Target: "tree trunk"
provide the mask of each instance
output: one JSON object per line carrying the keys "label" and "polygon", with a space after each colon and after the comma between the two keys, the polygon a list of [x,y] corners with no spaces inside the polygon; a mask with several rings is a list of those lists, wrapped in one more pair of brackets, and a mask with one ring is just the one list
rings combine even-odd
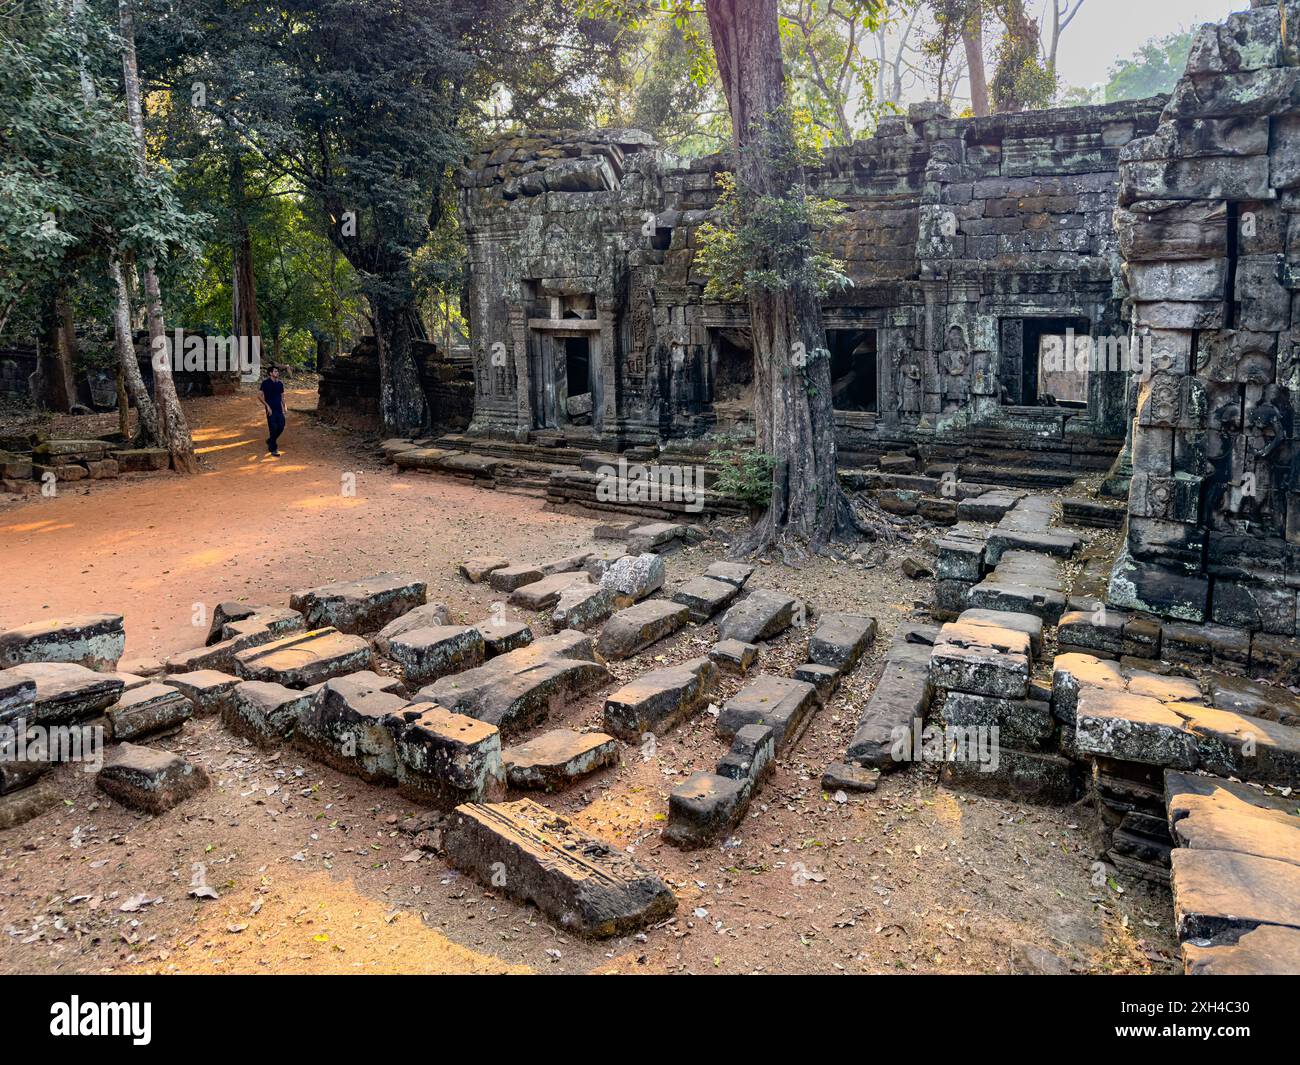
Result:
{"label": "tree trunk", "polygon": [[129,293],[121,264],[115,257],[109,260],[109,270],[116,294],[113,313],[115,344],[118,357],[118,366],[127,391],[136,407],[139,427],[146,441],[153,446],[162,446],[156,409],[143,380],[134,346]]}
{"label": "tree trunk", "polygon": [[983,25],[980,5],[976,2],[962,29],[962,34],[967,60],[971,93],[972,109],[975,116],[982,117],[990,115],[990,105],[983,51]]}
{"label": "tree trunk", "polygon": [[261,328],[257,300],[255,275],[249,226],[244,211],[244,173],[242,159],[236,146],[231,149],[230,176],[230,196],[234,211],[234,224],[231,242],[233,268],[232,287],[232,335],[237,338],[246,338],[250,351],[254,337],[260,336]]}
{"label": "tree trunk", "polygon": [[50,409],[62,413],[70,412],[76,400],[74,365],[76,347],[75,330],[65,282],[60,282],[44,317],[41,375],[44,386],[44,395],[38,398]]}
{"label": "tree trunk", "polygon": [[372,296],[370,300],[374,313],[380,373],[380,405],[385,431],[398,437],[417,434],[429,426],[429,413],[413,350],[413,328],[414,306],[409,302],[391,304],[381,296]]}
{"label": "tree trunk", "polygon": [[[154,397],[157,408],[161,445],[169,451],[173,469],[185,473],[199,472],[189,428],[176,391],[170,363],[159,356],[153,360],[154,378]],[[131,0],[119,0],[120,33],[122,37],[124,86],[128,113],[140,171],[147,172],[147,164],[141,94],[136,58]],[[151,351],[156,354],[165,350],[166,335],[160,288],[153,261],[141,262],[145,300],[148,317]]]}
{"label": "tree trunk", "polygon": [[[807,257],[803,248],[771,247],[752,267],[772,271],[786,282],[778,288],[754,288],[748,295],[755,369],[755,424],[758,449],[774,458],[772,499],[743,549],[756,552],[772,547],[799,553],[806,547],[817,550],[847,529],[848,505],[838,486],[829,363],[819,296],[808,280]],[[742,212],[752,211],[761,198],[796,200],[804,195],[803,173],[796,156],[781,53],[776,0],[706,0],[706,10],[719,72],[731,113],[735,174]]]}
{"label": "tree trunk", "polygon": [[122,367],[120,361],[116,368],[115,376],[117,407],[119,416],[119,435],[124,442],[128,444],[132,441],[130,417],[130,402]]}

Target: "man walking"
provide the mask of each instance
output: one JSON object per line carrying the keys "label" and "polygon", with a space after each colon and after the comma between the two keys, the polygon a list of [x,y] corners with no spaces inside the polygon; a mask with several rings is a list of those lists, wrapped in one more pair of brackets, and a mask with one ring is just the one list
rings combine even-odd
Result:
{"label": "man walking", "polygon": [[268,431],[267,447],[269,454],[275,457],[280,457],[277,445],[278,439],[285,427],[284,386],[280,378],[279,367],[272,366],[260,387],[260,397],[266,412]]}

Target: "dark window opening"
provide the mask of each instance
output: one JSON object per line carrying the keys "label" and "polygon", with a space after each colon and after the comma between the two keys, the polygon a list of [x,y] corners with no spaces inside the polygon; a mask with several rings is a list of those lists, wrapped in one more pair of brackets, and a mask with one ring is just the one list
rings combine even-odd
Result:
{"label": "dark window opening", "polygon": [[[1019,363],[1012,374],[1003,376],[1004,402],[1012,405],[1086,407],[1089,369],[1085,346],[1080,366],[1079,349],[1070,350],[1069,345],[1072,334],[1076,344],[1090,336],[1090,324],[1087,319],[1067,318],[1029,318],[1022,321],[1023,337]],[[1064,363],[1052,361],[1068,355]]]}
{"label": "dark window opening", "polygon": [[654,250],[665,251],[670,249],[673,230],[671,227],[656,227],[654,234],[651,238],[651,245]]}
{"label": "dark window opening", "polygon": [[567,395],[571,397],[591,392],[591,374],[590,343],[586,337],[570,337],[564,339],[566,386]]}
{"label": "dark window opening", "polygon": [[830,352],[833,408],[838,411],[851,412],[878,412],[878,377],[876,331],[872,330],[827,330],[827,345]]}
{"label": "dark window opening", "polygon": [[717,330],[714,334],[713,357],[713,401],[715,405],[733,403],[748,404],[752,396],[753,380],[753,357],[748,338],[738,334]]}

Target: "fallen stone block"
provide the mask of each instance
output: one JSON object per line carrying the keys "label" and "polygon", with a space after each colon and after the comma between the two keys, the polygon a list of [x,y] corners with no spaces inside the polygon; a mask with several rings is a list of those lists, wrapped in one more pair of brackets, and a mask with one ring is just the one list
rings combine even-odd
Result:
{"label": "fallen stone block", "polygon": [[596,645],[596,650],[605,660],[617,660],[627,658],[680,630],[689,621],[689,611],[685,606],[661,600],[651,600],[635,604],[613,614],[603,627]]}
{"label": "fallen stone block", "polygon": [[964,525],[958,525],[950,530],[937,544],[936,576],[941,581],[954,580],[972,584],[981,580],[984,575],[985,549],[987,535],[984,531]]}
{"label": "fallen stone block", "polygon": [[755,570],[754,566],[749,564],[723,561],[711,563],[704,573],[704,577],[730,584],[739,589],[743,589]]}
{"label": "fallen stone block", "polygon": [[834,695],[839,686],[841,675],[839,671],[833,667],[812,663],[806,663],[795,668],[792,678],[802,682],[812,684],[816,691],[819,705],[825,706]]}
{"label": "fallen stone block", "polygon": [[597,584],[575,582],[562,591],[551,615],[551,623],[555,631],[570,629],[586,631],[606,621],[614,611],[614,597],[607,588]]}
{"label": "fallen stone block", "polygon": [[476,557],[468,559],[458,567],[459,574],[472,583],[477,584],[483,582],[492,572],[506,568],[510,564],[508,559],[497,557]]}
{"label": "fallen stone block", "polygon": [[[124,691],[124,682],[114,675],[97,672],[75,663],[52,662],[48,663],[30,663],[9,668],[5,673],[10,690],[16,682],[19,686],[19,693],[10,697],[12,709],[0,713],[0,724],[12,724],[14,717],[21,713],[29,726],[44,726],[75,723],[96,716],[118,700]],[[35,686],[35,702],[29,705],[22,701],[23,681],[30,681]]]}
{"label": "fallen stone block", "polygon": [[243,680],[266,681],[292,688],[305,688],[338,676],[370,669],[372,654],[369,643],[360,636],[346,635],[331,628],[325,628],[294,635],[235,653],[235,672]]}
{"label": "fallen stone block", "polygon": [[1080,754],[1180,769],[1194,769],[1198,763],[1197,740],[1187,729],[1183,718],[1157,699],[1125,692],[1085,686],[1079,691],[1074,734],[1075,750]]}
{"label": "fallen stone block", "polygon": [[1165,621],[1162,625],[1162,651],[1168,659],[1175,662],[1212,664],[1221,668],[1246,668],[1250,661],[1250,634],[1241,630],[1213,624],[1193,624]]}
{"label": "fallen stone block", "polygon": [[998,742],[1012,748],[1028,751],[1043,749],[1053,740],[1057,726],[1049,702],[1030,699],[1005,699],[954,691],[949,691],[945,699],[942,714],[945,725],[963,729],[998,729]]}
{"label": "fallen stone block", "polygon": [[116,462],[121,473],[141,473],[158,472],[168,469],[170,464],[170,454],[166,449],[158,448],[119,449],[110,452],[112,458]]}
{"label": "fallen stone block", "polygon": [[224,627],[231,622],[248,619],[264,608],[235,601],[221,601],[214,608],[205,645],[210,646],[219,642],[226,638],[223,634]]}
{"label": "fallen stone block", "polygon": [[406,699],[383,689],[383,679],[369,672],[362,671],[352,675],[336,677],[325,682],[311,692],[312,699],[299,714],[292,736],[294,745],[323,763],[372,783],[392,782],[396,774],[393,739],[385,721],[389,715],[403,711],[409,705]]}
{"label": "fallen stone block", "polygon": [[821,779],[821,786],[824,791],[831,792],[840,791],[872,792],[877,789],[881,771],[875,768],[869,768],[851,763],[833,762],[827,766]]}
{"label": "fallen stone block", "polygon": [[378,654],[389,656],[391,642],[396,638],[417,629],[451,626],[453,622],[447,604],[440,602],[426,603],[412,609],[385,625],[374,638],[374,644]]}
{"label": "fallen stone block", "polygon": [[1231,943],[1216,944],[1209,941],[1186,941],[1181,945],[1185,975],[1230,976],[1293,976],[1300,971],[1300,930],[1272,925],[1259,925]]}
{"label": "fallen stone block", "polygon": [[760,675],[724,704],[717,721],[717,733],[724,738],[732,738],[744,726],[754,724],[771,726],[775,733],[777,750],[783,750],[795,739],[808,716],[818,704],[817,692],[812,684],[778,676]]}
{"label": "fallen stone block", "polygon": [[543,914],[565,930],[584,936],[605,937],[625,934],[669,916],[676,907],[676,898],[660,879],[611,846],[576,829],[567,819],[529,800],[500,804],[466,804],[457,808],[444,837],[446,855],[450,863],[521,903],[533,902]]}
{"label": "fallen stone block", "polygon": [[685,533],[685,526],[676,523],[662,522],[654,522],[631,529],[628,534],[628,550],[630,554],[638,554],[668,550],[679,545]]}
{"label": "fallen stone block", "polygon": [[1300,729],[1193,703],[1167,702],[1164,706],[1182,719],[1195,744],[1200,768],[1215,775],[1236,777],[1247,781],[1284,787],[1300,787]]}
{"label": "fallen stone block", "polygon": [[485,642],[481,632],[476,627],[458,626],[438,626],[407,631],[391,639],[388,646],[388,654],[400,667],[407,682],[416,686],[430,683],[442,677],[481,665],[485,658]]}
{"label": "fallen stone block", "polygon": [[931,681],[937,688],[1010,699],[1024,699],[1028,691],[1030,664],[1030,639],[1019,630],[981,625],[965,625],[954,621],[944,626],[934,646],[930,661]]}
{"label": "fallen stone block", "polygon": [[232,701],[223,713],[222,722],[229,730],[261,747],[272,747],[293,735],[299,719],[308,711],[314,698],[314,693],[295,690],[276,683],[257,681],[244,681],[235,687]]}
{"label": "fallen stone block", "polygon": [[94,614],[32,623],[0,633],[0,668],[30,663],[48,662],[73,663],[92,669],[106,671],[114,670],[123,653],[125,642],[123,618],[120,614]]}
{"label": "fallen stone block", "polygon": [[996,628],[1009,628],[1023,633],[1029,637],[1031,654],[1035,659],[1041,654],[1043,635],[1043,620],[1035,615],[1023,613],[989,610],[975,608],[964,610],[956,620],[963,626],[990,626]]}
{"label": "fallen stone block", "polygon": [[518,564],[496,569],[489,573],[487,579],[489,584],[494,590],[505,593],[510,593],[523,586],[541,580],[545,575],[539,566],[528,564]]}
{"label": "fallen stone block", "polygon": [[105,714],[108,720],[112,739],[119,742],[133,740],[150,734],[175,731],[194,715],[193,705],[177,688],[164,684],[152,682],[125,692],[116,703],[106,709]]}
{"label": "fallen stone block", "polygon": [[665,579],[666,569],[662,558],[656,554],[644,553],[637,555],[628,555],[614,561],[606,567],[600,578],[601,585],[609,591],[614,598],[616,606],[625,607],[643,599],[662,587]]}
{"label": "fallen stone block", "polygon": [[747,782],[755,789],[769,773],[776,756],[776,732],[770,725],[750,724],[739,729],[733,738],[730,749],[718,763],[716,770],[719,775]]}
{"label": "fallen stone block", "polygon": [[663,833],[665,840],[683,849],[707,846],[723,836],[743,817],[751,791],[747,781],[707,772],[696,772],[671,791],[669,798],[668,821]]}
{"label": "fallen stone block", "polygon": [[932,696],[929,667],[932,648],[928,643],[908,641],[908,634],[919,640],[937,639],[938,629],[928,626],[912,626],[899,633],[891,647],[874,690],[863,711],[853,738],[846,751],[846,760],[888,771],[902,767],[909,761],[914,729],[924,721]]}
{"label": "fallen stone block", "polygon": [[426,583],[406,575],[385,572],[372,577],[323,585],[294,594],[290,601],[291,607],[302,614],[308,627],[314,629],[329,627],[348,634],[374,633],[406,612],[426,602]]}
{"label": "fallen stone block", "polygon": [[732,639],[719,641],[709,652],[709,657],[723,672],[743,676],[749,672],[757,658],[758,649],[755,645]]}
{"label": "fallen stone block", "polygon": [[1079,790],[1072,761],[1052,752],[1019,750],[1008,747],[1000,747],[993,758],[986,760],[959,758],[946,762],[943,767],[942,778],[945,784],[976,793],[1038,804],[1057,805],[1072,802],[1077,796]]}
{"label": "fallen stone block", "polygon": [[680,664],[651,671],[635,679],[609,696],[604,705],[603,718],[606,729],[615,736],[630,743],[638,742],[647,733],[661,735],[691,715],[705,703],[717,677],[717,668],[709,658],[696,658]]}
{"label": "fallen stone block", "polygon": [[520,586],[511,593],[508,601],[510,605],[539,612],[552,610],[566,591],[575,586],[591,588],[595,587],[586,573],[563,572],[545,577],[537,581]]}
{"label": "fallen stone block", "polygon": [[1178,848],[1171,855],[1171,879],[1177,932],[1180,939],[1204,940],[1229,939],[1263,925],[1300,929],[1300,866],[1253,856],[1222,851]]}
{"label": "fallen stone block", "polygon": [[762,589],[752,592],[742,601],[731,607],[718,625],[719,639],[736,639],[749,644],[773,638],[804,618],[803,604],[793,597],[780,592]]}
{"label": "fallen stone block", "polygon": [[1057,590],[1038,584],[1030,584],[999,576],[995,574],[972,586],[967,594],[965,602],[966,607],[1006,612],[1027,613],[1040,617],[1048,624],[1056,624],[1065,610],[1065,596]]}
{"label": "fallen stone block", "polygon": [[0,725],[9,725],[18,720],[30,720],[37,697],[37,688],[35,679],[30,676],[7,669],[0,671]]}
{"label": "fallen stone block", "polygon": [[483,720],[509,733],[529,728],[574,699],[608,683],[612,677],[608,670],[593,661],[592,639],[584,633],[567,631],[535,640],[527,646],[489,660],[483,666],[443,678],[420,690],[414,701],[434,702],[449,710]]}
{"label": "fallen stone block", "polygon": [[595,556],[594,552],[584,551],[543,563],[539,566],[544,577],[565,574],[578,574],[584,572],[586,566]]}
{"label": "fallen stone block", "polygon": [[568,788],[580,779],[616,762],[618,757],[618,745],[614,738],[601,732],[581,733],[568,729],[556,729],[544,733],[525,743],[506,749],[503,753],[506,778],[511,788],[558,791]]}
{"label": "fallen stone block", "polygon": [[96,778],[97,787],[124,805],[155,815],[162,814],[209,785],[209,778],[204,770],[175,753],[128,743],[123,743],[114,748]]}
{"label": "fallen stone block", "polygon": [[867,616],[842,613],[831,613],[821,616],[809,640],[808,655],[810,663],[830,667],[840,674],[848,674],[854,669],[874,640],[877,629],[876,619]]}
{"label": "fallen stone block", "polygon": [[701,576],[692,578],[675,589],[671,597],[673,602],[686,606],[690,613],[691,620],[701,625],[706,622],[735,598],[739,590],[736,586],[726,582]]}
{"label": "fallen stone block", "polygon": [[222,641],[231,641],[268,634],[273,640],[305,631],[302,615],[288,608],[278,607],[263,607],[248,617],[228,621],[222,626],[221,635]]}
{"label": "fallen stone block", "polygon": [[0,793],[0,831],[20,826],[50,809],[62,805],[63,793],[56,781],[50,778],[37,780],[27,786],[9,793]]}
{"label": "fallen stone block", "polygon": [[1068,611],[1061,616],[1058,628],[1058,642],[1087,653],[1116,657],[1124,653],[1123,629],[1130,615],[1122,611],[1101,609],[1094,611]]}
{"label": "fallen stone block", "polygon": [[1256,682],[1243,677],[1231,675],[1212,676],[1210,704],[1221,709],[1274,721],[1293,727],[1300,726],[1300,698],[1283,687]]}
{"label": "fallen stone block", "polygon": [[500,733],[494,725],[449,711],[438,705],[416,704],[390,714],[386,721],[395,757],[397,786],[401,794],[441,809],[452,809],[464,802],[494,801],[504,796],[506,783]]}
{"label": "fallen stone block", "polygon": [[530,626],[525,623],[508,621],[495,616],[479,623],[475,626],[483,637],[485,657],[489,659],[529,645],[534,638]]}

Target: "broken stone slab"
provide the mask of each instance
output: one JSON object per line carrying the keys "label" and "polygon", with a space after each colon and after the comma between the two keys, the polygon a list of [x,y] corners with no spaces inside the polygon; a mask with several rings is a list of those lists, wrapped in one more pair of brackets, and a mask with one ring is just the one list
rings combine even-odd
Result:
{"label": "broken stone slab", "polygon": [[1284,787],[1300,787],[1300,729],[1215,708],[1192,703],[1169,702],[1164,705],[1183,720],[1196,745],[1200,769],[1221,776],[1233,776],[1247,781]]}
{"label": "broken stone slab", "polygon": [[121,473],[140,473],[157,472],[168,469],[170,462],[170,453],[165,449],[159,448],[118,449],[110,452],[111,458],[116,462]]}
{"label": "broken stone slab", "polygon": [[222,722],[229,730],[263,748],[275,746],[293,735],[299,720],[309,709],[316,693],[295,690],[276,683],[257,681],[243,681],[235,687],[232,700],[223,713]]}
{"label": "broken stone slab", "polygon": [[929,626],[910,626],[899,633],[889,651],[874,690],[859,719],[857,728],[846,752],[846,760],[888,771],[904,767],[910,755],[913,730],[923,724],[932,696],[929,667],[932,647],[923,641],[937,639],[939,629]]}
{"label": "broken stone slab", "polygon": [[1041,618],[1048,624],[1056,624],[1065,610],[1065,596],[1059,591],[1041,584],[1018,581],[1013,578],[991,575],[972,587],[966,595],[966,605],[972,608],[1015,613],[1028,613]]}
{"label": "broken stone slab", "polygon": [[1105,757],[1116,760],[1180,769],[1194,769],[1199,762],[1196,739],[1187,729],[1185,719],[1157,699],[1127,692],[1085,686],[1079,693],[1075,720],[1074,745],[1079,754]]}
{"label": "broken stone slab", "polygon": [[121,698],[125,685],[116,675],[97,672],[75,663],[52,662],[48,663],[30,663],[9,668],[5,673],[10,688],[16,681],[23,691],[22,680],[30,681],[35,687],[35,702],[27,706],[15,696],[10,698],[15,708],[0,714],[0,724],[11,724],[18,713],[22,713],[28,726],[44,726],[74,723],[94,717]]}
{"label": "broken stone slab", "polygon": [[389,656],[391,641],[404,634],[414,630],[435,627],[451,626],[453,623],[449,609],[445,603],[439,602],[426,603],[414,608],[385,625],[377,634],[374,639],[375,648],[380,655]]}
{"label": "broken stone slab", "polygon": [[1169,825],[1174,842],[1181,847],[1235,852],[1300,865],[1300,815],[1281,809],[1263,807],[1224,789],[1216,788],[1209,795],[1188,791],[1177,791],[1171,798],[1169,809]]}
{"label": "broken stone slab", "polygon": [[555,631],[570,629],[586,631],[606,621],[614,611],[614,598],[608,589],[598,584],[575,582],[562,591],[551,614],[551,624]]}
{"label": "broken stone slab", "polygon": [[676,846],[685,849],[707,846],[726,835],[743,817],[752,790],[747,781],[709,772],[696,772],[672,790],[669,797],[668,820],[663,833],[664,839]]}
{"label": "broken stone slab", "polygon": [[691,620],[702,625],[731,602],[739,592],[738,586],[701,575],[690,579],[675,589],[671,597],[673,602],[686,606],[690,612]]}
{"label": "broken stone slab", "polygon": [[390,736],[395,759],[398,789],[403,795],[438,808],[450,810],[466,802],[496,801],[504,796],[506,783],[500,732],[494,725],[434,705],[416,704],[388,715],[385,724]]}
{"label": "broken stone slab", "polygon": [[539,567],[544,577],[562,574],[578,574],[584,572],[586,566],[595,556],[594,552],[584,551],[543,563]]}
{"label": "broken stone slab", "polygon": [[754,566],[749,564],[723,561],[711,563],[702,575],[708,578],[730,584],[738,589],[743,589],[755,570]]}
{"label": "broken stone slab", "polygon": [[550,611],[555,607],[564,593],[573,587],[586,588],[595,587],[586,573],[566,571],[556,574],[545,576],[537,581],[520,586],[511,593],[508,600],[510,605],[533,611]]}
{"label": "broken stone slab", "polygon": [[545,575],[540,566],[529,564],[517,564],[495,569],[488,574],[487,581],[494,590],[505,593],[511,593],[520,587],[540,581]]}
{"label": "broken stone slab", "polygon": [[526,646],[533,641],[533,632],[527,623],[508,621],[495,616],[479,623],[475,626],[483,637],[485,657],[489,659]]}
{"label": "broken stone slab", "polygon": [[281,607],[259,607],[250,616],[225,620],[220,631],[221,641],[231,641],[268,632],[271,638],[277,638],[305,631],[302,615],[292,609]]}
{"label": "broken stone slab", "polygon": [[691,715],[705,703],[717,679],[717,666],[708,658],[696,658],[683,663],[651,671],[636,678],[609,696],[604,705],[603,718],[606,730],[629,743],[639,742],[646,733],[661,735]]}
{"label": "broken stone slab", "polygon": [[456,809],[444,837],[446,855],[451,864],[521,903],[531,903],[566,931],[589,937],[607,937],[629,933],[668,917],[676,908],[676,897],[661,880],[610,845],[578,830],[564,817],[528,800],[499,804],[465,804]]}
{"label": "broken stone slab", "polygon": [[408,575],[384,573],[372,577],[328,584],[295,593],[290,600],[291,607],[302,614],[308,627],[314,629],[329,627],[351,635],[376,632],[406,612],[426,603],[426,583]]}
{"label": "broken stone slab", "polygon": [[1025,531],[1000,527],[990,533],[986,542],[986,563],[997,565],[1004,553],[1011,550],[1031,552],[1059,558],[1070,558],[1074,556],[1082,544],[1081,537],[1071,532],[1060,529],[1037,531]]}
{"label": "broken stone slab", "polygon": [[824,791],[832,793],[839,791],[873,792],[877,789],[881,773],[879,769],[865,767],[854,763],[833,762],[827,766],[821,779],[821,786]]}
{"label": "broken stone slab", "polygon": [[599,732],[581,733],[568,729],[556,729],[544,733],[527,742],[506,749],[503,754],[506,777],[510,788],[541,790],[549,792],[564,790],[582,778],[615,763],[618,757],[618,744],[613,737]]}
{"label": "broken stone slab", "polygon": [[402,711],[409,705],[405,698],[384,689],[385,679],[367,670],[330,679],[312,691],[310,703],[299,713],[292,737],[295,746],[331,767],[373,783],[391,782],[396,774],[393,740],[386,723],[388,715]]}
{"label": "broken stone slab", "polygon": [[215,670],[197,670],[191,673],[161,677],[161,683],[176,689],[189,700],[195,714],[202,718],[212,714],[219,714],[234,697],[235,685],[239,685],[239,677]]}
{"label": "broken stone slab", "polygon": [[105,613],[47,620],[17,627],[0,633],[0,668],[29,663],[46,662],[72,663],[96,670],[111,671],[115,669],[125,647],[125,635],[122,615]]}
{"label": "broken stone slab", "polygon": [[458,571],[461,576],[472,583],[477,584],[483,582],[493,572],[507,567],[511,564],[508,559],[500,557],[475,557],[466,560],[459,565]]}
{"label": "broken stone slab", "polygon": [[685,526],[677,523],[663,522],[654,522],[633,528],[629,531],[627,544],[629,554],[639,554],[668,550],[679,545],[686,532]]}
{"label": "broken stone slab", "polygon": [[716,771],[719,775],[748,782],[755,789],[768,774],[774,761],[776,752],[776,732],[770,725],[751,724],[738,730],[727,753],[718,763]]}
{"label": "broken stone slab", "polygon": [[648,552],[637,555],[628,555],[611,562],[600,576],[600,584],[613,595],[616,606],[624,607],[643,599],[662,587],[664,583],[666,572],[665,564],[660,556]]}
{"label": "broken stone slab", "polygon": [[388,655],[400,666],[404,679],[412,685],[428,684],[442,677],[481,665],[485,658],[485,642],[478,628],[466,626],[438,626],[410,630],[392,638],[388,645]]}
{"label": "broken stone slab", "polygon": [[959,524],[948,531],[937,543],[936,577],[941,581],[953,580],[968,583],[978,582],[984,575],[985,552],[987,531],[963,524]]}
{"label": "broken stone slab", "polygon": [[121,743],[113,749],[96,778],[97,786],[117,801],[134,809],[156,815],[166,812],[209,785],[208,775],[202,768],[187,761],[179,754],[129,743]]}
{"label": "broken stone slab", "polygon": [[1009,628],[1022,632],[1029,637],[1031,654],[1035,659],[1041,654],[1043,635],[1043,619],[1031,614],[973,608],[962,611],[956,620],[960,624],[966,626],[991,626],[997,628]]}
{"label": "broken stone slab", "polygon": [[979,495],[960,500],[957,505],[958,517],[960,521],[991,523],[998,522],[1024,497],[1025,493],[1008,489],[992,489]]}
{"label": "broken stone slab", "polygon": [[718,625],[719,639],[735,639],[748,643],[757,643],[777,636],[804,618],[804,605],[791,595],[762,588],[752,592],[743,600],[731,607]]}
{"label": "broken stone slab", "polygon": [[193,716],[194,710],[190,701],[176,687],[156,682],[151,682],[123,693],[119,700],[105,710],[112,739],[119,742],[133,740],[155,733],[174,731]]}
{"label": "broken stone slab", "polygon": [[874,640],[877,629],[877,621],[869,616],[835,612],[823,615],[819,620],[808,642],[808,657],[810,663],[830,667],[840,674],[848,674],[854,669]]}
{"label": "broken stone slab", "polygon": [[420,690],[414,701],[434,702],[449,710],[483,720],[510,734],[530,727],[574,699],[608,683],[613,678],[607,669],[593,660],[592,639],[584,633],[569,630],[537,639],[527,646],[489,660],[483,666],[443,678]]}
{"label": "broken stone slab", "polygon": [[1061,616],[1058,627],[1058,643],[1064,647],[1103,657],[1119,657],[1124,651],[1123,629],[1130,615],[1122,611],[1101,609],[1093,611],[1068,611]]}
{"label": "broken stone slab", "polygon": [[818,704],[817,690],[812,684],[780,676],[760,675],[746,685],[731,699],[725,703],[717,721],[717,733],[724,738],[732,738],[744,726],[754,724],[771,726],[775,732],[777,749],[782,750],[795,739],[805,721]]}
{"label": "broken stone slab", "polygon": [[1263,925],[1300,929],[1300,866],[1244,854],[1223,851],[1178,848],[1171,854],[1171,880],[1177,931],[1180,939],[1204,940],[1229,939]]}
{"label": "broken stone slab", "polygon": [[1288,689],[1277,685],[1267,684],[1234,675],[1217,675],[1211,677],[1211,705],[1225,710],[1274,721],[1284,725],[1300,727],[1300,699]]}
{"label": "broken stone slab", "polygon": [[20,826],[50,809],[62,804],[63,792],[56,780],[46,777],[11,793],[0,794],[0,831]]}
{"label": "broken stone slab", "polygon": [[370,669],[372,654],[369,643],[360,636],[343,634],[332,628],[323,628],[283,638],[235,653],[235,672],[243,680],[266,681],[292,688],[306,688],[334,677]]}
{"label": "broken stone slab", "polygon": [[210,646],[219,642],[224,639],[223,632],[225,625],[231,622],[249,618],[259,611],[259,607],[234,601],[224,601],[218,603],[214,609],[205,645]]}
{"label": "broken stone slab", "polygon": [[1074,725],[1079,694],[1084,688],[1103,689],[1153,698],[1165,703],[1204,701],[1198,682],[1188,678],[1162,675],[1082,653],[1067,653],[1056,656],[1053,665],[1052,700],[1054,714],[1065,724]]}
{"label": "broken stone slab", "polygon": [[1300,971],[1300,930],[1272,925],[1260,925],[1240,936],[1235,942],[1218,944],[1208,940],[1187,940],[1181,944],[1185,975],[1230,976],[1293,976]]}
{"label": "broken stone slab", "polygon": [[841,678],[841,673],[833,667],[814,663],[806,663],[794,668],[793,679],[811,684],[816,690],[819,705],[825,706],[837,691]]}
{"label": "broken stone slab", "polygon": [[934,646],[930,662],[931,681],[936,688],[1009,699],[1023,699],[1027,696],[1031,661],[1029,637],[1019,630],[953,622],[944,626]]}
{"label": "broken stone slab", "polygon": [[662,600],[648,600],[630,606],[613,614],[602,628],[595,650],[607,661],[625,659],[673,634],[685,626],[689,620],[689,611],[685,606]]}
{"label": "broken stone slab", "polygon": [[743,676],[749,672],[757,658],[758,649],[756,645],[732,639],[719,641],[709,652],[709,657],[723,672]]}
{"label": "broken stone slab", "polygon": [[1250,634],[1244,631],[1210,623],[1198,624],[1164,621],[1162,625],[1162,651],[1168,659],[1175,662],[1212,664],[1220,668],[1245,668],[1250,662]]}

